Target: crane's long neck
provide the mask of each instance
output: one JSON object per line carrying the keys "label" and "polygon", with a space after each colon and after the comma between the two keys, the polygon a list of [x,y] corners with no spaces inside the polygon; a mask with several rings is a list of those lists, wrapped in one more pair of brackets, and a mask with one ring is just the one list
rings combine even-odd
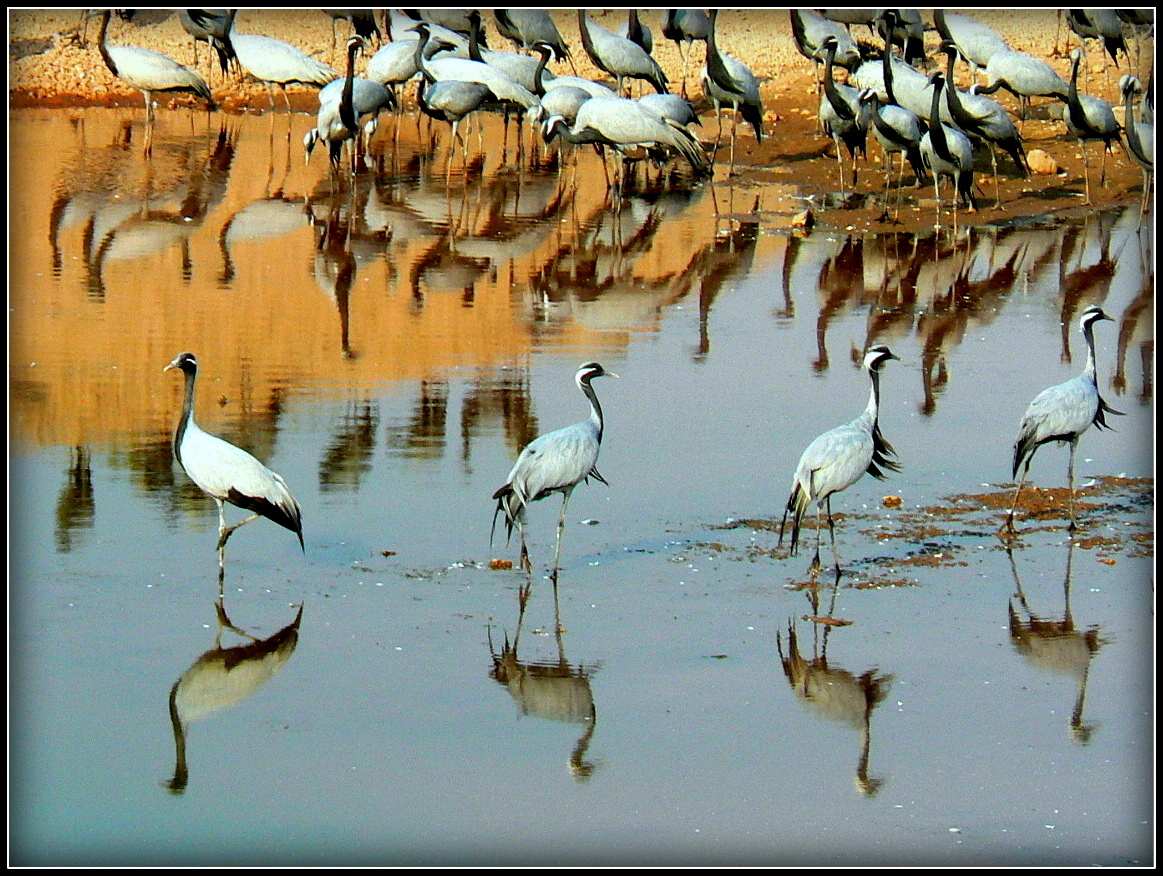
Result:
{"label": "crane's long neck", "polygon": [[732,86],[732,79],[722,55],[718,47],[716,35],[717,27],[717,9],[711,9],[710,24],[707,42],[707,72],[712,81],[725,91],[732,93],[737,93]]}
{"label": "crane's long neck", "polygon": [[1084,336],[1087,347],[1087,359],[1082,374],[1087,379],[1091,382],[1097,384],[1097,379],[1095,353],[1095,347],[1093,331],[1093,322],[1086,322],[1083,327]]}
{"label": "crane's long neck", "polygon": [[1069,113],[1074,122],[1075,127],[1081,130],[1085,128],[1085,113],[1079,97],[1077,83],[1081,58],[1077,54],[1072,60],[1072,73],[1068,92],[1067,105]]}
{"label": "crane's long neck", "polygon": [[1125,120],[1124,129],[1127,142],[1131,152],[1141,165],[1145,165],[1148,169],[1153,169],[1153,154],[1149,154],[1144,147],[1140,137],[1140,131],[1134,115],[1132,104],[1134,94],[1133,87],[1123,92],[1124,102]]}
{"label": "crane's long neck", "polygon": [[175,433],[173,450],[176,458],[181,462],[181,449],[183,441],[188,429],[192,426],[196,429],[198,428],[193,415],[195,391],[197,376],[196,369],[184,370],[185,378],[185,393],[183,411]]}
{"label": "crane's long neck", "polygon": [[355,57],[359,47],[353,40],[348,47],[347,69],[345,80],[340,99],[340,118],[345,127],[354,134],[358,129],[358,122],[353,104],[353,95],[355,71]]}
{"label": "crane's long neck", "polygon": [[885,49],[882,57],[884,86],[887,99],[890,104],[898,104],[895,94],[892,79],[892,39],[896,28],[890,19],[887,28],[887,37]]}
{"label": "crane's long neck", "polygon": [[951,161],[951,154],[950,149],[940,115],[940,106],[941,92],[945,81],[939,78],[932,83],[933,93],[931,107],[930,134],[935,153],[941,158],[947,161]]}
{"label": "crane's long neck", "polygon": [[959,117],[961,108],[954,81],[954,70],[957,53],[950,47],[947,51],[947,56],[946,99],[950,109],[950,113],[956,121],[960,121]]}
{"label": "crane's long neck", "polygon": [[110,10],[102,11],[101,24],[98,37],[98,47],[103,60],[110,72],[116,76],[119,75],[114,61],[108,49],[107,40],[107,32],[111,14]]}
{"label": "crane's long neck", "polygon": [[880,395],[879,384],[879,371],[875,369],[869,369],[871,384],[869,400],[863,416],[869,421],[871,427],[875,430],[878,420],[879,396]]}
{"label": "crane's long neck", "polygon": [[824,92],[833,108],[841,118],[851,119],[855,116],[844,101],[839,97],[833,77],[834,61],[836,48],[834,44],[829,44],[826,49],[824,83],[823,81]]}
{"label": "crane's long neck", "polygon": [[589,379],[582,379],[578,381],[578,386],[588,399],[591,405],[590,421],[596,429],[597,439],[600,443],[603,434],[604,422],[602,410],[595,391],[593,388]]}
{"label": "crane's long neck", "polygon": [[480,47],[481,27],[481,22],[479,16],[470,18],[469,39],[469,56],[472,61],[484,62]]}
{"label": "crane's long neck", "polygon": [[539,98],[545,96],[545,88],[543,80],[544,71],[548,63],[551,53],[549,47],[540,46],[538,47],[541,57],[536,67],[534,77],[535,93]]}
{"label": "crane's long neck", "polygon": [[437,81],[427,65],[427,60],[425,54],[425,49],[430,37],[426,28],[423,28],[418,31],[418,36],[416,48],[415,62],[418,70],[422,73],[424,79],[430,83]]}
{"label": "crane's long neck", "polygon": [[595,62],[600,65],[590,32],[590,23],[585,9],[579,9],[578,14],[580,35],[583,45],[583,47]]}

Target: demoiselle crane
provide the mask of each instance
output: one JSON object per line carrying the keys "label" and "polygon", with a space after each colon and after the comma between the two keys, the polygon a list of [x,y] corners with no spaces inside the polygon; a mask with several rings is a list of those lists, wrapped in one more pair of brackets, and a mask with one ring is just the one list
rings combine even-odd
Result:
{"label": "demoiselle crane", "polygon": [[191,92],[206,100],[209,106],[213,108],[213,99],[208,85],[200,74],[182,65],[165,55],[148,49],[133,46],[111,45],[107,42],[107,32],[112,10],[104,10],[101,15],[101,23],[98,40],[99,51],[108,70],[128,85],[141,91],[144,99],[146,114],[146,138],[145,151],[148,155],[152,149],[152,126],[155,115],[152,96],[156,92]]}
{"label": "demoiselle crane", "polygon": [[912,167],[917,185],[921,184],[925,174],[923,157],[920,151],[920,143],[924,133],[919,120],[915,114],[895,104],[883,104],[874,89],[864,89],[859,98],[870,106],[873,133],[880,145],[884,156],[885,190],[885,215],[888,215],[888,198],[892,174],[892,154],[900,154],[900,172],[898,180],[898,196],[903,183],[905,161]]}
{"label": "demoiselle crane", "polygon": [[958,13],[948,13],[943,9],[934,9],[934,25],[944,41],[957,45],[970,67],[974,81],[976,80],[978,69],[987,67],[995,52],[1008,50],[1010,47],[1004,38],[994,29],[972,17]]}
{"label": "demoiselle crane", "polygon": [[796,554],[802,522],[813,503],[817,511],[817,546],[809,571],[813,576],[820,568],[820,551],[823,523],[822,518],[823,508],[827,507],[827,522],[831,534],[837,575],[840,571],[830,502],[832,495],[852,486],[866,473],[878,479],[886,477],[882,469],[899,472],[899,464],[891,458],[896,452],[883,437],[878,424],[880,370],[888,360],[899,359],[885,345],[875,345],[867,351],[864,358],[864,367],[870,376],[871,390],[867,407],[859,417],[820,435],[811,442],[801,457],[794,476],[792,489],[781,523],[779,542],[781,546],[789,512],[792,519],[790,555]]}
{"label": "demoiselle crane", "polygon": [[704,92],[714,105],[720,128],[716,137],[716,148],[722,133],[721,109],[726,106],[732,110],[731,147],[730,166],[734,169],[734,152],[738,119],[737,113],[752,125],[758,143],[763,141],[763,106],[757,79],[748,67],[719,48],[716,35],[718,9],[712,9],[709,16],[710,24],[707,41],[706,65],[701,76]]}
{"label": "demoiselle crane", "polygon": [[507,534],[510,538],[515,526],[521,537],[521,568],[532,571],[525,536],[526,510],[529,504],[556,493],[562,493],[563,502],[557,528],[556,549],[552,577],[556,580],[560,562],[561,543],[570,496],[577,485],[591,477],[608,484],[596,468],[604,427],[602,409],[590,381],[598,377],[618,377],[595,362],[587,362],[580,367],[575,376],[575,383],[590,402],[590,416],[585,420],[539,436],[524,447],[504,484],[492,495],[497,504],[493,519],[493,530],[498,515],[504,512]]}
{"label": "demoiselle crane", "polygon": [[1003,531],[1014,532],[1013,520],[1022,488],[1035,452],[1041,445],[1054,441],[1069,444],[1068,468],[1070,531],[1076,528],[1074,504],[1074,459],[1079,437],[1093,424],[1098,430],[1109,428],[1105,414],[1123,414],[1109,406],[1099,393],[1097,382],[1093,331],[1096,322],[1113,319],[1099,306],[1093,305],[1084,310],[1079,322],[1088,350],[1084,370],[1077,377],[1042,391],[1030,404],[1025,413],[1014,445],[1013,477],[1021,470],[1012,506],[1005,520]]}
{"label": "demoiselle crane", "polygon": [[838,44],[834,37],[826,37],[822,46],[825,53],[825,71],[823,83],[823,97],[820,102],[819,115],[825,133],[833,139],[836,151],[841,189],[845,185],[843,167],[843,147],[847,148],[852,165],[852,186],[857,184],[857,152],[867,156],[867,134],[870,122],[871,109],[866,101],[861,100],[862,90],[846,84],[835,83],[834,78],[834,55]]}
{"label": "demoiselle crane", "polygon": [[[300,507],[282,477],[264,465],[247,451],[202,430],[196,422],[193,411],[198,364],[194,353],[182,352],[162,370],[180,369],[185,375],[185,394],[183,410],[174,438],[174,455],[192,481],[217,502],[220,520],[218,545],[220,573],[224,567],[224,548],[231,534],[242,526],[260,517],[266,517],[296,534],[302,550],[304,548]],[[252,512],[251,516],[232,526],[226,524],[225,506],[226,502]]]}
{"label": "demoiselle crane", "polygon": [[662,33],[665,38],[674,42],[683,62],[683,73],[681,93],[686,96],[686,84],[692,43],[698,41],[707,42],[710,30],[710,20],[708,15],[703,9],[664,9],[661,22]]}
{"label": "demoiselle crane", "polygon": [[669,84],[665,73],[654,58],[639,45],[631,40],[604,28],[591,21],[586,10],[578,9],[579,28],[584,49],[596,66],[616,79],[618,93],[622,93],[624,79],[641,79],[649,83],[659,92],[668,91]]}
{"label": "demoiselle crane", "polygon": [[960,51],[956,45],[944,41],[939,50],[947,54],[946,98],[952,121],[972,139],[976,139],[984,144],[990,155],[995,183],[995,207],[1001,208],[1000,185],[997,179],[997,159],[994,147],[1004,150],[1014,161],[1022,178],[1028,176],[1028,166],[1022,136],[1007,111],[996,101],[989,97],[974,93],[962,94],[953,83],[953,68]]}
{"label": "demoiselle crane", "polygon": [[1084,164],[1085,204],[1091,204],[1086,143],[1090,141],[1101,140],[1103,144],[1100,186],[1105,185],[1106,153],[1112,150],[1111,142],[1120,142],[1120,130],[1111,104],[1101,98],[1079,94],[1077,87],[1078,72],[1084,54],[1082,49],[1076,48],[1071,52],[1072,70],[1068,99],[1063,111],[1063,118],[1069,132],[1078,140]]}
{"label": "demoiselle crane", "polygon": [[234,59],[233,51],[225,39],[231,23],[231,17],[227,9],[178,9],[179,20],[185,30],[194,39],[195,63],[197,63],[197,42],[204,41],[216,52],[221,71],[224,75],[229,72],[230,61]]}
{"label": "demoiselle crane", "polygon": [[653,33],[650,27],[642,23],[637,9],[630,8],[628,12],[628,19],[626,24],[619,29],[619,35],[623,36],[643,48],[649,55],[653,51]]}
{"label": "demoiselle crane", "polygon": [[304,140],[309,157],[315,140],[321,139],[329,142],[333,166],[338,162],[338,152],[343,142],[351,141],[352,146],[351,167],[353,174],[359,169],[363,153],[363,136],[373,134],[381,111],[394,109],[397,104],[395,96],[385,85],[367,78],[354,76],[355,57],[366,44],[361,36],[352,36],[347,42],[347,64],[345,76],[326,85],[319,92],[320,108],[318,112],[316,128],[307,134]]}
{"label": "demoiselle crane", "polygon": [[1136,93],[1142,89],[1141,80],[1131,75],[1124,75],[1120,81],[1120,89],[1123,96],[1125,117],[1124,130],[1128,151],[1143,171],[1143,193],[1141,213],[1146,213],[1149,208],[1151,187],[1153,183],[1153,124],[1134,117],[1133,104]]}
{"label": "demoiselle crane", "polygon": [[657,111],[629,98],[592,97],[580,105],[573,128],[567,127],[561,117],[551,117],[544,122],[543,128],[547,142],[559,135],[573,144],[589,143],[612,148],[623,155],[640,147],[656,153],[677,154],[687,161],[697,179],[709,177],[713,169],[710,161],[697,138],[683,125],[660,116]]}
{"label": "demoiselle crane", "polygon": [[499,33],[513,42],[520,48],[533,48],[535,43],[542,42],[548,45],[554,60],[563,61],[569,59],[569,49],[551,16],[545,9],[523,8],[514,9],[495,9],[494,14]]}
{"label": "demoiselle crane", "polygon": [[987,85],[977,87],[977,93],[989,95],[1000,89],[1006,89],[1018,99],[1020,107],[1019,118],[1024,122],[1031,97],[1053,97],[1064,102],[1068,99],[1069,85],[1045,60],[1017,50],[1005,50],[993,53],[985,70]]}
{"label": "demoiselle crane", "polygon": [[937,205],[937,225],[940,225],[941,200],[940,195],[940,176],[947,176],[953,181],[957,194],[954,199],[954,222],[956,226],[957,206],[959,200],[973,211],[977,208],[976,200],[973,190],[973,147],[968,137],[960,129],[940,121],[941,93],[945,85],[945,76],[937,71],[930,78],[933,87],[930,126],[921,142],[921,154],[933,175]]}
{"label": "demoiselle crane", "polygon": [[292,110],[286,89],[289,84],[311,85],[321,87],[343,75],[324,62],[314,59],[293,45],[264,35],[241,33],[235,29],[235,15],[238,10],[231,10],[231,26],[226,37],[243,70],[266,86],[274,109],[273,85],[278,85],[283,95],[288,113]]}

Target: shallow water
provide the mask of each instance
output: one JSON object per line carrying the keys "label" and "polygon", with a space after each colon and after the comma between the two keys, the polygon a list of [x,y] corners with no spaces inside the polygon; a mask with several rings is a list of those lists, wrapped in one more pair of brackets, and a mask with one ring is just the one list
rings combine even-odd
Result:
{"label": "shallow water", "polygon": [[[142,157],[139,112],[11,113],[10,286],[10,859],[19,864],[699,864],[1141,864],[1153,861],[1153,239],[1136,206],[1067,226],[1048,219],[917,237],[787,233],[786,188],[646,186],[612,205],[592,155],[576,167],[517,172],[500,124],[488,129],[488,158],[467,178],[407,137],[354,183],[302,158],[305,115],[234,119],[162,112],[151,159]],[[881,425],[903,464],[882,483],[865,478],[833,502],[843,577],[808,586],[808,549],[788,558],[777,531],[797,457],[816,434],[858,414],[868,398],[858,354],[878,341],[901,357],[883,371]],[[491,495],[531,436],[585,416],[572,374],[590,358],[621,375],[595,383],[608,420],[600,467],[610,486],[590,482],[571,499],[557,592],[548,577],[558,499],[535,505],[530,520],[533,580],[489,560],[516,560],[516,544],[490,543]],[[265,519],[231,538],[221,599],[215,550],[217,511],[173,462],[169,437],[181,408],[181,379],[161,368],[186,348],[200,357],[198,417],[204,427],[248,448],[287,479],[303,508],[306,547]],[[1047,513],[1023,520],[1010,550],[994,533],[1011,499],[1011,442],[1027,402],[1042,388],[1077,374],[1086,356],[1076,317],[1093,302],[1115,317],[1096,331],[1100,391],[1124,415],[1082,437],[1077,461],[1081,527],[1071,540],[1064,525],[1066,450],[1040,449],[1030,472]]]}

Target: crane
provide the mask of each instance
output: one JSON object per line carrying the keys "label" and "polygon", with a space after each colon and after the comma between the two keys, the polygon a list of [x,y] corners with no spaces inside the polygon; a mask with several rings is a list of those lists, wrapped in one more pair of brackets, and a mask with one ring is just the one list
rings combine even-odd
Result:
{"label": "crane", "polygon": [[144,99],[146,114],[146,136],[145,151],[148,156],[152,150],[152,127],[155,116],[153,97],[154,92],[193,92],[206,101],[213,109],[213,99],[208,85],[200,74],[182,65],[165,55],[148,49],[134,46],[111,45],[107,41],[107,32],[112,10],[103,10],[98,40],[99,51],[108,70],[128,85],[141,91]]}
{"label": "crane", "polygon": [[488,104],[496,102],[496,97],[487,84],[462,80],[449,79],[430,82],[422,79],[418,85],[417,96],[419,109],[431,118],[450,123],[452,136],[447,155],[446,176],[450,176],[453,149],[459,139],[463,151],[462,165],[467,173],[468,167],[467,153],[469,147],[459,131],[459,124],[464,118]]}
{"label": "crane", "polygon": [[677,154],[686,160],[697,178],[708,177],[713,170],[711,163],[697,138],[683,125],[660,116],[658,111],[629,98],[609,97],[592,97],[579,107],[574,125],[569,129],[561,117],[551,117],[544,122],[543,128],[547,142],[557,135],[574,144],[589,143],[610,147],[623,154],[640,147],[656,152]]}
{"label": "crane", "polygon": [[989,95],[1003,88],[1019,99],[1020,109],[1019,118],[1024,122],[1030,98],[1042,96],[1053,97],[1065,102],[1069,93],[1069,83],[1058,74],[1048,62],[1024,52],[1013,50],[1006,50],[993,53],[985,70],[987,85],[977,87],[977,93]]}
{"label": "crane", "polygon": [[361,134],[371,135],[375,130],[379,112],[396,108],[396,97],[385,85],[367,78],[354,76],[355,57],[366,44],[361,36],[353,36],[346,42],[347,60],[346,75],[329,83],[319,91],[320,108],[318,112],[316,128],[308,132],[304,141],[309,156],[315,141],[321,139],[329,142],[333,166],[338,164],[338,154],[343,142],[352,141],[352,173],[358,170],[362,154]]}
{"label": "crane", "polygon": [[1133,75],[1124,75],[1120,81],[1120,89],[1123,96],[1125,117],[1124,130],[1128,151],[1141,168],[1143,173],[1143,193],[1141,215],[1149,210],[1151,186],[1153,182],[1153,123],[1135,119],[1132,104],[1136,93],[1143,88],[1141,81]]}
{"label": "crane", "polygon": [[1000,185],[997,179],[997,158],[993,145],[1007,152],[1014,161],[1022,177],[1028,176],[1028,168],[1022,136],[1006,110],[996,101],[989,97],[974,93],[961,94],[953,83],[953,67],[961,49],[953,44],[944,41],[939,49],[947,55],[947,103],[953,122],[971,138],[983,142],[990,154],[995,182],[996,207],[1001,208]]}
{"label": "crane", "polygon": [[[721,107],[730,107],[752,125],[758,143],[763,141],[763,106],[757,79],[746,65],[719,49],[716,34],[718,9],[712,9],[709,16],[710,26],[707,41],[707,61],[701,77],[704,92],[714,105],[719,122],[719,129],[716,139],[716,148],[722,132]],[[738,118],[733,113],[731,136],[731,168],[734,169],[734,151]]]}
{"label": "crane", "polygon": [[568,47],[549,13],[545,9],[518,8],[516,9],[495,9],[494,13],[499,33],[514,42],[519,48],[533,48],[535,43],[543,42],[549,46],[554,60],[559,61],[567,60],[570,56]]}
{"label": "crane", "polygon": [[960,13],[948,13],[943,9],[934,9],[934,25],[944,41],[952,43],[960,47],[963,56],[969,65],[975,81],[978,69],[987,67],[994,53],[1000,51],[1008,50],[1010,47],[1004,38],[992,28],[976,19]]}
{"label": "crane", "polygon": [[930,78],[933,89],[929,131],[923,136],[920,149],[926,164],[933,173],[937,204],[938,227],[940,223],[940,176],[947,176],[953,181],[958,194],[954,200],[954,224],[956,225],[957,198],[974,212],[977,206],[973,190],[973,147],[967,135],[956,127],[940,121],[939,107],[946,77],[939,72],[934,72]]}
{"label": "crane", "polygon": [[[265,517],[295,533],[304,550],[300,507],[282,477],[264,465],[247,451],[202,430],[196,422],[193,411],[198,365],[195,355],[190,352],[182,352],[162,370],[181,370],[185,376],[185,394],[183,411],[174,438],[174,455],[192,481],[218,504],[220,519],[218,549],[221,576],[224,566],[224,548],[231,534],[242,526],[260,517]],[[226,502],[252,512],[251,516],[232,526],[226,525],[225,506]]]}
{"label": "crane", "polygon": [[920,143],[924,133],[916,115],[896,104],[883,104],[874,89],[862,89],[859,98],[870,106],[873,131],[884,155],[885,173],[885,215],[888,215],[888,198],[892,175],[891,154],[900,154],[900,173],[898,181],[898,196],[903,183],[904,168],[906,160],[912,168],[918,186],[924,178],[924,162],[920,150]]}
{"label": "crane", "polygon": [[230,26],[231,16],[226,9],[178,9],[179,20],[185,30],[194,40],[195,62],[197,64],[197,43],[204,40],[217,54],[221,72],[225,75],[229,70],[230,63],[234,58],[233,51],[225,39]]}
{"label": "crane", "polygon": [[266,86],[274,109],[274,98],[272,85],[278,85],[281,89],[288,112],[292,109],[285,86],[296,83],[321,87],[343,75],[328,65],[309,56],[296,47],[285,42],[262,35],[240,33],[235,28],[237,10],[231,10],[227,40],[244,70]]}
{"label": "crane", "polygon": [[623,37],[592,22],[585,9],[578,9],[579,28],[584,49],[596,66],[616,79],[618,93],[621,93],[624,79],[641,79],[649,83],[659,92],[668,91],[668,78],[655,59],[639,45],[628,38]]}
{"label": "crane", "polygon": [[1077,87],[1078,74],[1083,54],[1082,49],[1076,48],[1071,51],[1072,71],[1067,103],[1063,111],[1063,118],[1068,130],[1079,142],[1084,164],[1085,204],[1091,205],[1086,141],[1103,140],[1102,163],[1100,186],[1105,185],[1106,153],[1112,151],[1111,142],[1121,142],[1118,124],[1110,103],[1100,98],[1079,94]]}
{"label": "crane", "polygon": [[888,360],[899,359],[885,345],[875,345],[865,353],[863,364],[871,379],[870,397],[865,411],[855,419],[822,434],[811,442],[800,458],[794,477],[792,490],[781,522],[779,542],[781,547],[789,512],[792,517],[790,555],[796,554],[802,522],[813,503],[817,507],[817,546],[808,573],[817,574],[820,567],[819,557],[822,534],[822,509],[827,506],[827,517],[835,558],[835,570],[839,576],[839,556],[835,541],[831,502],[832,495],[852,486],[866,473],[878,479],[886,477],[882,469],[899,472],[899,465],[893,458],[895,451],[882,435],[878,424],[880,370]]}
{"label": "crane", "polygon": [[590,416],[586,420],[540,435],[523,448],[505,482],[492,496],[497,503],[493,518],[493,530],[498,515],[504,511],[507,534],[510,538],[514,527],[518,528],[521,539],[521,568],[531,572],[531,565],[525,538],[526,509],[529,504],[558,492],[562,494],[563,502],[557,529],[556,550],[552,576],[555,582],[560,564],[561,542],[569,499],[577,485],[591,477],[609,485],[596,468],[604,427],[602,410],[591,382],[598,377],[618,377],[592,360],[580,366],[575,376],[575,383],[590,402]]}
{"label": "crane", "polygon": [[683,75],[681,92],[685,97],[688,70],[692,43],[698,41],[706,42],[709,36],[711,26],[709,16],[701,9],[664,9],[662,16],[661,25],[663,37],[674,42],[683,62]]}
{"label": "crane", "polygon": [[1025,413],[1014,445],[1013,477],[1021,470],[1012,506],[1003,525],[1003,532],[1014,532],[1013,520],[1022,488],[1035,452],[1044,444],[1054,441],[1070,444],[1068,469],[1070,530],[1076,529],[1074,503],[1074,458],[1079,438],[1092,424],[1098,429],[1109,429],[1105,414],[1123,415],[1108,405],[1099,392],[1097,385],[1094,340],[1094,326],[1098,321],[1112,320],[1100,306],[1092,305],[1081,314],[1079,325],[1088,348],[1087,360],[1081,374],[1072,379],[1042,391],[1030,404]]}
{"label": "crane", "polygon": [[868,102],[861,99],[862,91],[850,85],[836,83],[833,78],[834,58],[838,42],[833,36],[825,37],[822,47],[825,53],[824,95],[820,103],[819,115],[825,132],[834,140],[840,176],[840,187],[844,187],[843,153],[841,144],[848,149],[853,171],[852,176],[854,188],[857,180],[856,158],[858,152],[867,155],[866,144],[871,112]]}

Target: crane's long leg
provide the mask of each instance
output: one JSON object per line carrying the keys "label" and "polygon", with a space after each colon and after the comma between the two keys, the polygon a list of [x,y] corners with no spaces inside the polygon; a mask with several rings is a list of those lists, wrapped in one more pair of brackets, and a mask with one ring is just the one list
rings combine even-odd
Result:
{"label": "crane's long leg", "polygon": [[1069,505],[1069,512],[1070,518],[1069,531],[1073,532],[1076,528],[1074,495],[1074,466],[1075,452],[1077,444],[1077,439],[1070,442],[1068,469]]}
{"label": "crane's long leg", "polygon": [[525,572],[531,572],[531,563],[529,553],[527,547],[525,536],[524,519],[518,519],[518,525],[521,541],[520,566]]}
{"label": "crane's long leg", "polygon": [[830,494],[827,499],[827,515],[828,523],[834,555],[835,563],[835,568],[838,576],[840,569],[840,560],[834,532],[834,521],[832,515],[830,504]]}
{"label": "crane's long leg", "polygon": [[822,530],[823,521],[822,520],[822,502],[817,501],[817,543],[814,556],[809,568],[809,573],[814,575],[818,573],[820,566],[820,561],[819,557],[821,544]]}
{"label": "crane's long leg", "polygon": [[220,515],[220,524],[218,548],[220,552],[224,549],[225,545],[231,534],[242,526],[262,516],[257,513],[252,514],[251,516],[232,526],[227,527],[225,517],[224,509],[225,503],[221,500],[215,500],[218,502]]}
{"label": "crane's long leg", "polygon": [[566,515],[569,498],[572,492],[572,488],[563,491],[563,502],[558,524],[557,529],[555,558],[552,575],[553,579],[556,581],[557,576],[560,565],[560,558],[562,537],[566,519]]}
{"label": "crane's long leg", "polygon": [[1015,493],[1014,501],[1003,525],[1003,530],[1011,533],[1015,531],[1013,521],[1022,487],[1027,476],[1030,459],[1028,457],[1022,470]]}
{"label": "crane's long leg", "polygon": [[1084,164],[1084,177],[1085,199],[1084,204],[1088,206],[1092,204],[1090,195],[1089,182],[1088,159],[1085,141],[1079,140],[1081,150]]}

